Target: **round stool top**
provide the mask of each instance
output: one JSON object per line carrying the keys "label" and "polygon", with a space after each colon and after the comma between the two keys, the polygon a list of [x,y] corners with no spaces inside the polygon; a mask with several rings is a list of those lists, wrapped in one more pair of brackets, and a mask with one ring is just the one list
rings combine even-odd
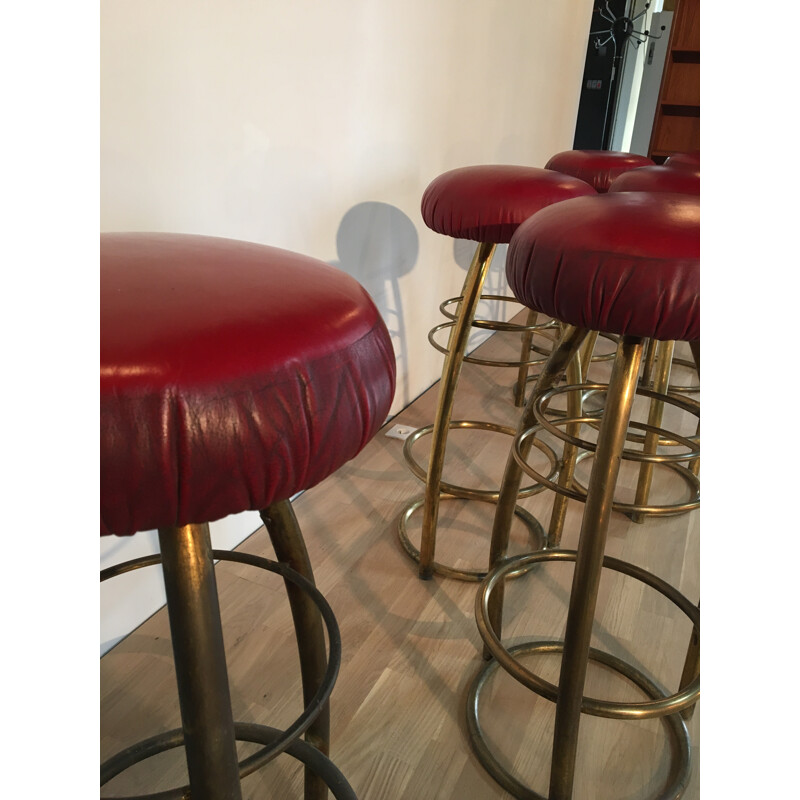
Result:
{"label": "round stool top", "polygon": [[646,192],[668,192],[700,195],[700,176],[699,169],[695,170],[687,166],[680,168],[671,168],[667,166],[652,166],[635,169],[621,175],[613,181],[608,191],[612,193],[617,192],[641,191]]}
{"label": "round stool top", "polygon": [[606,192],[615,178],[629,170],[655,164],[651,159],[641,155],[616,151],[590,150],[567,150],[559,153],[550,158],[544,168],[571,175],[589,183],[600,193]]}
{"label": "round stool top", "polygon": [[566,323],[606,333],[625,334],[667,340],[699,340],[699,198],[691,195],[659,193],[619,192],[573,199],[541,211],[520,226],[509,247],[506,263],[508,282],[517,299],[530,308],[547,314]]}
{"label": "round stool top", "polygon": [[317,260],[263,245],[202,236],[170,234],[122,233],[101,235],[101,534],[129,534],[142,530],[212,521],[240,511],[265,508],[321,481],[360,450],[385,420],[394,392],[395,361],[388,332],[366,290],[346,274]]}
{"label": "round stool top", "polygon": [[453,237],[491,243],[507,243],[520,223],[545,206],[570,198],[595,193],[591,186],[573,177],[537,168],[508,165],[480,165],[454,169],[443,174],[433,180],[424,193],[422,200],[422,214],[425,224],[434,231]]}
{"label": "round stool top", "polygon": [[700,151],[696,151],[689,153],[680,153],[669,156],[663,164],[673,168],[680,168],[687,167],[690,169],[699,171],[700,167]]}

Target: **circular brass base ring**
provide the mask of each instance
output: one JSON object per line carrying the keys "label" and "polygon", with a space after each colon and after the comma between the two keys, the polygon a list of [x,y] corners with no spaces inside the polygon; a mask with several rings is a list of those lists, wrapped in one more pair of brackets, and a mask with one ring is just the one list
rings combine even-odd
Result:
{"label": "circular brass base ring", "polygon": [[[524,784],[507,769],[492,752],[480,723],[479,710],[481,693],[492,674],[500,664],[492,658],[477,674],[470,687],[467,699],[466,719],[470,744],[479,761],[496,782],[514,797],[520,800],[547,800],[547,798]],[[674,762],[671,779],[666,787],[655,796],[655,800],[676,800],[682,796],[688,784],[691,771],[691,755],[688,729],[679,713],[662,716],[662,721],[667,729],[673,745]],[[664,692],[640,671],[613,655],[591,648],[588,657],[614,670],[637,685],[642,691],[654,700],[666,697]],[[563,653],[563,641],[543,641],[516,645],[508,650],[511,655],[518,656],[539,653]]]}
{"label": "circular brass base ring", "polygon": [[[328,782],[327,774],[339,785],[346,786],[334,797],[349,800],[355,796],[345,780],[331,762],[327,766],[315,756],[309,753],[300,738],[318,716],[330,696],[337,677],[341,660],[341,639],[334,613],[325,598],[313,584],[286,564],[243,552],[213,549],[213,559],[242,563],[275,573],[307,594],[318,608],[328,634],[328,655],[326,671],[314,696],[294,723],[284,731],[248,723],[234,723],[236,739],[264,744],[264,748],[239,762],[239,777],[244,778],[284,752],[288,752],[315,770],[318,763],[325,772],[316,772],[334,792],[334,785]],[[180,728],[141,741],[119,752],[101,764],[101,786],[136,763],[164,751],[183,744],[183,734]],[[102,570],[100,574],[101,582],[127,572],[161,563],[161,555],[152,555],[131,560]],[[180,800],[188,795],[189,787],[185,786],[149,795],[137,796],[131,800]],[[330,761],[314,747],[307,745],[311,750],[315,750],[324,761]],[[114,800],[126,800],[122,796]]]}
{"label": "circular brass base ring", "polygon": [[[434,425],[430,424],[412,432],[404,442],[403,455],[412,473],[424,483],[427,483],[427,473],[414,457],[411,449],[419,439],[433,432]],[[499,499],[499,490],[470,489],[440,480],[441,493],[465,499],[496,501]],[[514,437],[517,433],[515,429],[490,422],[467,420],[455,420],[450,422],[447,430],[460,429],[480,430],[499,433]],[[536,440],[533,445],[548,457],[550,464],[549,480],[555,479],[558,471],[558,462],[554,451],[546,443]],[[523,498],[532,496],[544,490],[545,484],[537,483],[520,489],[518,496]]]}
{"label": "circular brass base ring", "polygon": [[[420,558],[420,552],[409,539],[407,528],[407,524],[412,514],[424,505],[425,497],[410,502],[401,512],[398,523],[398,536],[401,544],[406,553],[419,564]],[[433,572],[443,577],[466,581],[477,582],[484,579],[488,570],[464,569],[448,566],[435,561],[432,565]],[[546,537],[542,526],[534,516],[520,506],[516,506],[514,512],[528,529],[530,536],[530,541],[535,551],[544,547]],[[440,495],[440,502],[449,500],[460,499],[449,495]],[[484,502],[496,504],[496,500],[484,498],[477,498]],[[516,573],[512,573],[509,577],[515,577]]]}

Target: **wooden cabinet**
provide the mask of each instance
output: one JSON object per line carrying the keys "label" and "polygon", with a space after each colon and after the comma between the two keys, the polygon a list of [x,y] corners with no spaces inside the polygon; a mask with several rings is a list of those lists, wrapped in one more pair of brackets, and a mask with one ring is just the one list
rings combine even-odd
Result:
{"label": "wooden cabinet", "polygon": [[649,148],[649,156],[659,164],[673,153],[700,150],[700,0],[676,0],[674,18]]}

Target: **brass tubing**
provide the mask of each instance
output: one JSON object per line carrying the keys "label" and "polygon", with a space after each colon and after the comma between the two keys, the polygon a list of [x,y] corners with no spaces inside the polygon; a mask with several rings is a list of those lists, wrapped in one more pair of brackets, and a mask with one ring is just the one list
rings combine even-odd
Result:
{"label": "brass tubing", "polygon": [[[653,391],[666,394],[668,388],[675,345],[675,341],[660,341],[650,340],[654,343],[655,353],[655,364],[653,372]],[[654,466],[652,462],[643,461],[640,465],[634,505],[647,505],[652,483]],[[657,427],[661,426],[663,417],[664,403],[659,399],[651,398],[649,407],[648,424]],[[660,438],[657,433],[647,432],[644,439],[643,452],[649,454],[657,453]],[[630,518],[634,523],[642,523],[647,519],[647,515],[642,513],[633,513]]]}
{"label": "brass tubing", "polygon": [[[529,359],[533,337],[533,332],[527,329],[522,335],[520,359],[521,364],[519,368],[517,381],[514,388],[514,403],[515,407],[522,407],[524,403],[528,371],[528,366],[525,362]],[[536,320],[539,313],[529,308],[526,320],[526,326],[531,326],[536,324]]]}
{"label": "brass tubing", "polygon": [[[700,674],[700,644],[699,631],[696,626],[693,629],[690,640],[680,682],[680,688],[682,689],[690,685]],[[689,720],[693,715],[696,703],[681,711],[684,719]]]}
{"label": "brass tubing", "polygon": [[590,479],[570,597],[556,711],[549,800],[571,800],[582,700],[589,653],[591,636],[608,527],[616,484],[642,356],[642,341],[640,337],[624,336],[618,347],[599,433],[595,462]]}
{"label": "brass tubing", "polygon": [[470,331],[487,273],[496,245],[492,243],[480,243],[476,249],[474,257],[466,277],[462,295],[463,299],[458,308],[458,319],[451,331],[448,347],[449,355],[445,358],[433,431],[425,495],[424,512],[421,537],[419,575],[423,580],[432,578],[441,483],[447,435],[452,414],[455,390],[458,382]]}
{"label": "brass tubing", "polygon": [[[697,371],[700,376],[700,339],[690,342],[690,347]],[[699,458],[687,464],[689,469],[694,475],[699,475],[700,463]],[[697,434],[699,437],[700,431],[700,423],[698,420]]]}
{"label": "brass tubing", "polygon": [[[568,500],[563,493],[555,493],[548,531],[548,547],[558,547],[561,541]],[[597,336],[597,332],[589,332],[580,351],[569,362],[566,369],[567,384],[574,385],[582,384],[583,358],[588,355],[587,364],[590,360]],[[562,455],[561,466],[558,477],[558,485],[568,489],[572,482],[577,459],[578,449],[573,443],[565,442]],[[567,417],[579,419],[582,415],[582,394],[579,389],[568,394],[567,401]],[[581,432],[581,422],[569,422],[566,426],[566,431],[570,436],[579,437]]]}
{"label": "brass tubing", "polygon": [[[588,382],[588,371],[591,364],[599,333],[596,331],[590,331],[581,349],[580,358],[581,374]],[[577,382],[578,383],[583,382],[580,378]],[[568,377],[568,382],[573,382]]]}
{"label": "brass tubing", "polygon": [[[318,608],[310,596],[297,585],[284,578],[285,585],[294,623],[301,671],[304,704],[308,707],[323,682],[327,666],[327,656],[322,619]],[[284,499],[259,512],[274,548],[278,561],[287,565],[311,583],[315,583],[312,568],[302,534],[290,502]],[[305,740],[327,756],[330,748],[330,704],[327,700],[321,708],[319,715],[306,731]],[[327,800],[328,788],[324,779],[306,767],[304,781],[304,800]]]}
{"label": "brass tubing", "polygon": [[[524,408],[518,427],[518,436],[535,424],[533,408],[536,397],[542,392],[550,389],[558,380],[568,365],[574,358],[588,332],[587,329],[566,325],[563,329],[562,335],[547,361]],[[510,535],[510,531],[522,477],[522,469],[514,457],[513,447],[508,456],[493,524],[489,561],[490,570],[506,557]],[[489,610],[489,616],[492,628],[501,636],[502,624],[503,590],[501,585],[496,593],[492,595]],[[525,450],[526,456],[530,451],[531,443],[526,439]],[[490,658],[489,650],[484,646],[484,658]]]}
{"label": "brass tubing", "polygon": [[208,523],[158,529],[160,545],[188,771],[192,800],[242,800],[235,735],[209,529]]}
{"label": "brass tubing", "polygon": [[655,357],[655,341],[649,338],[644,340],[644,351],[642,371],[640,381],[640,385],[645,388],[649,388],[652,381],[652,375]]}

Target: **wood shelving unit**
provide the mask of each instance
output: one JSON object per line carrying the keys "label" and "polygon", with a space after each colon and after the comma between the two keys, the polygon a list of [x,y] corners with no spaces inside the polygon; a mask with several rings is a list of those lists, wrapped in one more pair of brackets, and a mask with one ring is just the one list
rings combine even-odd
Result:
{"label": "wood shelving unit", "polygon": [[676,0],[676,5],[669,46],[649,148],[649,156],[660,163],[673,153],[697,151],[700,147],[700,0]]}

